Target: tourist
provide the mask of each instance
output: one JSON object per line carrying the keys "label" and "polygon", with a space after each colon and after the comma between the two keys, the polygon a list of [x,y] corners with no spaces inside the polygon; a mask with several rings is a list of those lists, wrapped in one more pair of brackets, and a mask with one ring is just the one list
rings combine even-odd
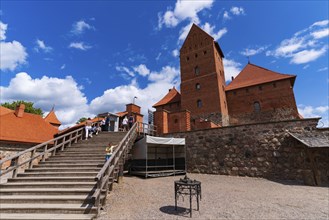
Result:
{"label": "tourist", "polygon": [[92,130],[91,132],[92,126],[92,122],[90,118],[89,117],[86,121],[85,128],[85,140],[89,139],[88,138],[88,137],[92,137]]}
{"label": "tourist", "polygon": [[105,161],[105,162],[110,159],[110,158],[112,155],[114,151],[114,148],[118,145],[113,145],[112,142],[109,142],[108,147],[106,147],[105,152],[106,150]]}
{"label": "tourist", "polygon": [[129,128],[130,129],[131,129],[134,123],[134,117],[131,115],[130,115],[128,120]]}
{"label": "tourist", "polygon": [[123,131],[128,131],[128,120],[127,116],[125,116],[122,122],[123,127]]}

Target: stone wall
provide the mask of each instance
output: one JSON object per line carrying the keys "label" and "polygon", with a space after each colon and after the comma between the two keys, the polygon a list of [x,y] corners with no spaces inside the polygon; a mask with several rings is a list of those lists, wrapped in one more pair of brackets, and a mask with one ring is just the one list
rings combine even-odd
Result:
{"label": "stone wall", "polygon": [[[166,136],[182,137],[186,137],[186,160],[188,172],[231,175],[258,177],[262,177],[270,179],[289,180],[304,180],[306,175],[312,174],[309,160],[306,153],[306,147],[290,136],[286,131],[304,132],[308,132],[316,129],[318,119],[303,119],[278,122],[262,123],[225,127],[171,134]],[[327,168],[329,164],[329,157],[327,157],[329,148],[324,148],[317,160],[321,175],[322,182],[328,182],[328,173]]]}
{"label": "stone wall", "polygon": [[[0,142],[0,160],[10,157],[18,153],[23,151],[36,145],[37,144],[30,144],[16,143],[4,142]],[[28,153],[21,155],[19,159],[19,163],[23,161],[25,161],[31,157],[31,153]],[[11,162],[12,161],[9,161],[5,163],[0,167],[1,170],[5,170],[6,168],[10,166]],[[24,169],[28,167],[28,164],[25,164],[22,168]],[[37,164],[39,160],[35,160],[34,162],[33,160],[33,164]],[[22,170],[21,168],[20,171]]]}

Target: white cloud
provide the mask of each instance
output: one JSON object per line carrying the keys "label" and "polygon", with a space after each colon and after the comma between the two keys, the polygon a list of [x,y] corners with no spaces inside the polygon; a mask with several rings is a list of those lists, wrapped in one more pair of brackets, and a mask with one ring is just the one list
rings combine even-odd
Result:
{"label": "white cloud", "polygon": [[148,79],[152,81],[144,88],[140,88],[136,81],[134,80],[128,85],[122,85],[115,88],[106,90],[102,96],[98,97],[91,101],[90,106],[91,112],[95,113],[95,114],[108,111],[114,113],[125,110],[125,105],[132,102],[134,96],[139,97],[136,101],[137,105],[141,106],[141,111],[144,116],[144,120],[147,120],[147,110],[149,109],[165,95],[167,94],[169,88],[179,85],[179,70],[173,67],[166,66],[161,69],[161,72],[151,71]]}
{"label": "white cloud", "polygon": [[92,48],[92,46],[87,45],[83,42],[72,42],[71,44],[70,42],[69,48],[73,48],[77,49],[84,50],[84,51]]}
{"label": "white cloud", "polygon": [[42,52],[48,53],[52,51],[53,49],[52,47],[48,46],[45,45],[44,41],[37,39],[35,43],[36,43],[36,47],[34,48],[38,53],[40,49],[42,51],[44,51]]}
{"label": "white cloud", "polygon": [[226,20],[232,19],[231,18],[228,11],[224,11],[223,18],[224,22]]}
{"label": "white cloud", "polygon": [[329,123],[329,117],[328,119],[329,111],[329,106],[322,106],[314,107],[312,106],[298,105],[298,112],[305,118],[309,118],[322,117],[318,125],[320,127],[328,127]]}
{"label": "white cloud", "polygon": [[72,25],[72,27],[71,32],[76,35],[79,35],[85,32],[85,30],[94,30],[95,28],[84,21],[82,20],[81,20],[77,22]]}
{"label": "white cloud", "polygon": [[129,68],[122,66],[117,66],[116,69],[118,71],[127,73],[129,76],[134,77],[135,75],[135,73],[133,71],[129,70]]}
{"label": "white cloud", "polygon": [[145,64],[140,64],[140,65],[133,68],[135,72],[136,72],[140,75],[142,76],[146,76],[150,74],[150,70],[147,68]]}
{"label": "white cloud", "polygon": [[181,22],[187,19],[193,22],[198,24],[199,22],[199,18],[197,14],[202,10],[211,8],[214,1],[212,0],[195,1],[191,1],[177,0],[174,10],[172,10],[168,9],[162,16],[162,13],[158,14],[158,26],[161,30],[163,24],[167,27],[175,27]]}
{"label": "white cloud", "polygon": [[2,23],[0,20],[0,39],[1,41],[6,39],[6,34],[7,26],[9,25]]}
{"label": "white cloud", "polygon": [[157,62],[160,58],[162,54],[161,52],[156,56],[155,60],[157,60]]}
{"label": "white cloud", "polygon": [[329,24],[329,20],[322,20],[324,21],[319,21],[312,24],[311,27],[316,26],[325,26]]}
{"label": "white cloud", "polygon": [[232,7],[230,10],[231,13],[235,15],[245,15],[245,12],[243,8],[241,7]]}
{"label": "white cloud", "polygon": [[87,99],[80,89],[82,89],[70,75],[63,79],[44,76],[41,78],[37,78],[33,79],[28,73],[21,72],[11,79],[8,87],[0,87],[1,102],[9,102],[18,100],[22,100],[34,102],[36,107],[43,109],[43,111],[49,110],[54,104],[56,114],[63,125],[73,124],[80,118],[84,116],[92,116],[88,111]]}
{"label": "white cloud", "polygon": [[294,54],[293,55],[291,60],[290,63],[299,64],[307,63],[313,61],[317,59],[326,53],[328,47],[325,46],[318,50],[313,49],[309,50],[304,50]]}
{"label": "white cloud", "polygon": [[172,55],[175,57],[178,57],[179,55],[179,51],[180,50],[176,49],[172,51]]}
{"label": "white cloud", "polygon": [[28,55],[26,52],[26,50],[23,45],[19,42],[15,41],[9,42],[2,42],[1,40],[0,45],[0,55],[1,53],[0,60],[0,69],[3,70],[9,70],[13,71],[18,66],[26,63],[26,59]]}
{"label": "white cloud", "polygon": [[290,59],[290,63],[297,64],[301,64],[306,63],[317,60],[320,57],[328,50],[327,42],[323,41],[322,38],[329,36],[329,29],[322,27],[328,25],[328,20],[319,21],[314,23],[308,27],[302,30],[295,33],[291,38],[283,40],[280,44],[275,50],[266,52],[266,56],[273,56],[277,58],[281,57]]}
{"label": "white cloud", "polygon": [[310,67],[310,65],[308,64],[304,66],[303,69],[306,69]]}
{"label": "white cloud", "polygon": [[227,29],[225,28],[220,29],[218,32],[214,32],[215,26],[211,26],[207,21],[202,27],[203,30],[213,37],[215,41],[216,41],[222,37],[223,35],[227,33]]}
{"label": "white cloud", "polygon": [[240,54],[244,56],[253,56],[257,54],[261,53],[269,47],[267,46],[259,46],[261,47],[256,48],[258,47],[254,48],[247,48],[243,50],[245,51],[241,51]]}
{"label": "white cloud", "polygon": [[230,81],[232,77],[236,77],[240,72],[241,70],[240,65],[241,67],[241,64],[233,60],[231,60],[224,58],[223,61],[225,73],[225,79],[226,81]]}
{"label": "white cloud", "polygon": [[326,67],[318,69],[317,73],[318,72],[327,71],[328,69],[328,67]]}
{"label": "white cloud", "polygon": [[61,70],[65,69],[66,65],[67,64],[63,64],[60,68]]}
{"label": "white cloud", "polygon": [[13,71],[17,67],[22,64],[25,64],[28,55],[25,48],[20,42],[16,41],[8,42],[4,41],[6,38],[6,33],[8,25],[3,23],[0,20],[0,69],[4,71],[5,70],[9,70]]}
{"label": "white cloud", "polygon": [[318,39],[329,36],[329,28],[325,28],[327,29],[324,29],[317,31],[311,33],[312,36],[316,39]]}

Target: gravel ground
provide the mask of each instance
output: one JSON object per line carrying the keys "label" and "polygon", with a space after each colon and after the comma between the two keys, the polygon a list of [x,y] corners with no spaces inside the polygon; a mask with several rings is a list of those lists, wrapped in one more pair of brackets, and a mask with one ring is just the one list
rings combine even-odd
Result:
{"label": "gravel ground", "polygon": [[[329,187],[315,187],[292,184],[293,183],[279,183],[260,178],[238,177],[217,175],[197,174],[188,174],[189,178],[198,180],[202,182],[202,199],[200,202],[200,210],[196,211],[196,197],[193,198],[193,214],[192,219],[299,219],[329,219]],[[174,198],[174,181],[184,177],[185,176],[178,176],[142,179],[138,177],[126,176],[123,179],[123,183],[114,185],[113,189],[107,198],[107,204],[98,219],[185,219],[189,219],[189,197],[179,198],[177,212],[174,208],[175,203]]]}

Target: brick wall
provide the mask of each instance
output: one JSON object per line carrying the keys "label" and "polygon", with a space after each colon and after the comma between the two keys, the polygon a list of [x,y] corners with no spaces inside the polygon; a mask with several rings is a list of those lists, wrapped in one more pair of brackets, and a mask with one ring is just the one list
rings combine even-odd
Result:
{"label": "brick wall", "polygon": [[[231,125],[238,124],[252,123],[256,122],[275,121],[285,120],[290,119],[294,119],[298,118],[298,113],[293,91],[290,80],[282,80],[278,81],[234,90],[227,91],[226,93],[229,111]],[[254,105],[255,102],[259,102],[260,106],[260,112],[255,112]]]}
{"label": "brick wall", "polygon": [[[308,132],[315,129],[318,119],[305,119],[301,120],[297,120],[234,126],[225,127],[171,134],[170,135],[176,137],[186,137],[186,160],[188,172],[231,175],[249,176],[254,177],[262,177],[271,179],[292,180],[305,180],[305,175],[312,175],[310,162],[307,156],[305,146],[293,139],[286,131]],[[322,183],[329,182],[328,177],[329,175],[327,167],[329,167],[329,148],[319,150],[317,161],[321,174]]]}
{"label": "brick wall", "polygon": [[189,131],[191,130],[190,123],[190,112],[188,111],[182,111],[178,112],[168,113],[168,133],[178,132],[183,131]]}

